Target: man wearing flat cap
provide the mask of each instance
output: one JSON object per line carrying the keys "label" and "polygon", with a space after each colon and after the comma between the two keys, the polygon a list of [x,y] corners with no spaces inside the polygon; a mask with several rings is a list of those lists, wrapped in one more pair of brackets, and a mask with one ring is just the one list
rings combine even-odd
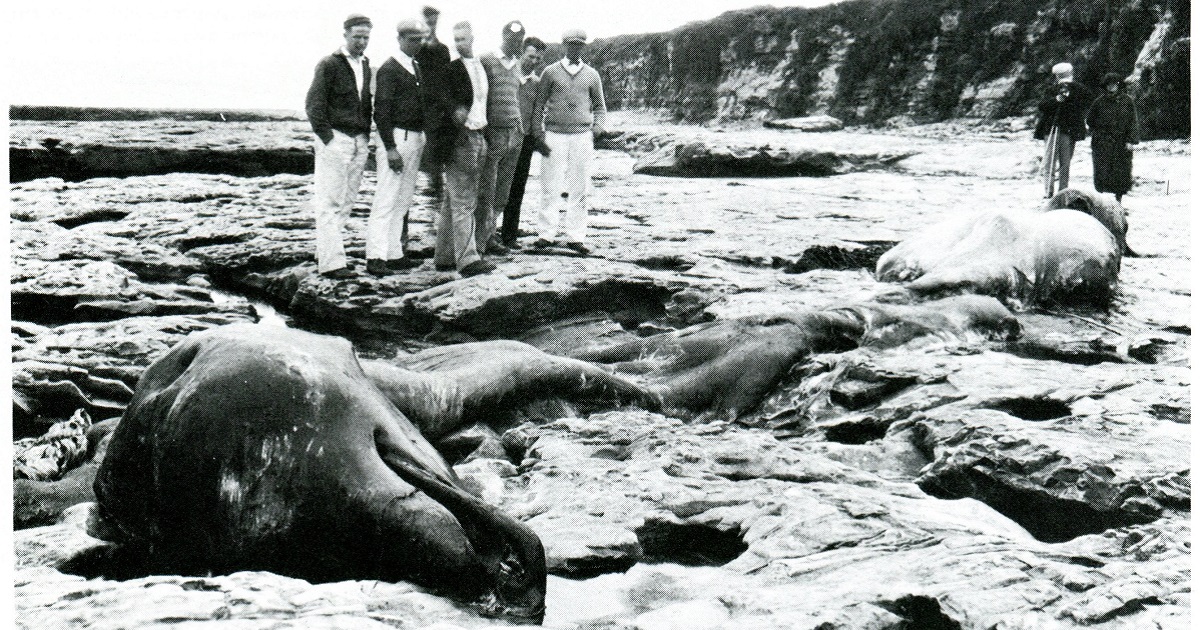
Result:
{"label": "man wearing flat cap", "polygon": [[319,62],[306,98],[307,116],[315,134],[314,201],[318,271],[327,277],[344,278],[354,276],[347,265],[342,232],[359,189],[368,154],[368,140],[372,118],[372,103],[369,61],[364,54],[371,30],[371,22],[365,15],[351,14],[344,22],[344,46]]}
{"label": "man wearing flat cap", "polygon": [[558,63],[551,64],[543,71],[534,108],[535,135],[549,147],[550,154],[542,162],[541,178],[543,201],[537,222],[538,238],[535,247],[551,246],[558,235],[560,209],[565,194],[567,211],[561,225],[569,247],[584,256],[591,250],[585,245],[587,227],[587,197],[590,186],[590,168],[594,138],[603,133],[606,108],[600,77],[597,71],[583,62],[581,57],[586,41],[586,33],[580,29],[569,29],[562,36],[566,56]]}
{"label": "man wearing flat cap", "polygon": [[426,110],[423,94],[421,67],[413,57],[421,48],[429,30],[422,21],[411,19],[402,21],[397,26],[398,50],[382,64],[377,71],[374,115],[377,131],[376,169],[378,176],[376,192],[367,226],[366,243],[367,271],[375,275],[386,275],[394,271],[412,268],[418,264],[405,256],[406,238],[405,223],[414,192],[425,142]]}
{"label": "man wearing flat cap", "polygon": [[1053,93],[1039,104],[1039,118],[1035,131],[1035,139],[1046,140],[1044,159],[1042,166],[1046,198],[1052,197],[1056,192],[1069,186],[1070,167],[1075,143],[1084,139],[1087,135],[1085,117],[1092,100],[1091,96],[1083,85],[1073,81],[1073,65],[1064,62],[1054,65],[1052,69],[1055,83]]}
{"label": "man wearing flat cap", "polygon": [[502,28],[502,43],[500,52],[481,55],[479,60],[486,72],[488,87],[486,139],[487,145],[487,157],[480,179],[479,197],[476,215],[476,241],[481,253],[503,255],[508,253],[508,248],[503,245],[497,232],[497,208],[503,209],[506,205],[524,138],[519,93],[522,77],[520,63],[525,30],[521,22],[513,20]]}

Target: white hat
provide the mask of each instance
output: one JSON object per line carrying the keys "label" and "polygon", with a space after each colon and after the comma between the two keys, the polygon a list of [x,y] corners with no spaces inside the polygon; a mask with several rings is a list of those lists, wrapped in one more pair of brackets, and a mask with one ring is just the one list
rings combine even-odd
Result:
{"label": "white hat", "polygon": [[1071,63],[1063,62],[1054,65],[1052,68],[1052,72],[1059,82],[1068,81],[1072,80],[1073,76],[1073,67]]}

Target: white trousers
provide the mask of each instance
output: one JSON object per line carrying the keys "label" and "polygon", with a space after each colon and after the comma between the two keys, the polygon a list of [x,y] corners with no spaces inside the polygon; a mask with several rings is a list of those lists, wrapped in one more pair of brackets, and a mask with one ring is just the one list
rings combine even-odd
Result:
{"label": "white trousers", "polygon": [[405,245],[404,238],[404,221],[409,211],[415,190],[425,139],[423,132],[394,129],[394,138],[404,166],[400,172],[391,170],[388,162],[387,153],[380,138],[376,136],[377,149],[376,156],[377,187],[367,225],[365,252],[367,260],[395,260],[403,258]]}
{"label": "white trousers", "polygon": [[343,229],[359,190],[368,155],[368,138],[366,134],[353,137],[335,130],[331,141],[326,145],[319,138],[315,141],[314,194],[313,206],[315,216],[318,271],[323,272],[333,271],[347,266],[343,242]]}
{"label": "white trousers", "polygon": [[587,198],[591,183],[590,172],[593,149],[593,138],[590,132],[567,134],[547,132],[545,140],[550,149],[550,155],[542,158],[541,179],[543,202],[537,217],[537,230],[539,238],[555,241],[559,228],[559,213],[564,203],[563,194],[567,195],[565,200],[566,212],[562,222],[562,232],[570,242],[584,242],[587,230]]}

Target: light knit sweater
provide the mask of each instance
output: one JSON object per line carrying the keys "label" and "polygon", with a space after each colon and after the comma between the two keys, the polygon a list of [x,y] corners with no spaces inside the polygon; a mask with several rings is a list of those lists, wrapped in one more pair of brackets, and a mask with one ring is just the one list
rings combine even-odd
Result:
{"label": "light knit sweater", "polygon": [[565,69],[562,63],[557,62],[548,66],[542,74],[539,85],[538,96],[535,102],[533,122],[536,128],[563,134],[583,133],[594,129],[604,130],[606,107],[600,76],[595,69],[585,64],[579,72],[573,75]]}

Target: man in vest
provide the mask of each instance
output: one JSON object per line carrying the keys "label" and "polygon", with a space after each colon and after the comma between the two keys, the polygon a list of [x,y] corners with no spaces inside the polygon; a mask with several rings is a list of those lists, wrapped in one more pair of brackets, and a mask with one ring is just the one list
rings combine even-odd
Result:
{"label": "man in vest", "polygon": [[318,271],[326,277],[347,278],[355,274],[348,268],[343,242],[343,229],[358,192],[368,155],[368,136],[371,128],[372,110],[369,61],[364,55],[371,29],[371,21],[365,16],[353,13],[344,22],[344,46],[318,63],[306,100],[306,112],[315,135],[314,201]]}
{"label": "man in vest", "polygon": [[487,158],[480,180],[479,203],[476,215],[476,241],[482,253],[503,255],[509,253],[496,233],[496,209],[505,207],[524,136],[519,100],[521,80],[520,58],[525,34],[524,26],[518,21],[511,21],[502,28],[502,48],[499,54],[490,53],[481,56],[480,61],[486,72],[488,81],[487,126],[484,134],[488,145]]}
{"label": "man in vest", "polygon": [[533,114],[534,103],[536,99],[543,55],[546,49],[546,43],[535,37],[526,37],[521,60],[522,77],[518,95],[523,127],[525,133],[512,180],[507,202],[504,208],[501,232],[502,244],[511,249],[518,247],[520,213],[533,154],[535,150],[545,156],[550,154],[543,141],[540,145],[534,135]]}
{"label": "man in vest", "polygon": [[421,263],[405,257],[406,235],[404,227],[414,192],[425,142],[425,108],[422,83],[422,70],[413,57],[421,48],[428,31],[424,23],[411,18],[397,24],[398,51],[381,65],[377,72],[374,117],[378,134],[376,164],[378,179],[376,193],[367,226],[366,243],[367,271],[375,275],[386,275],[394,271],[412,268]]}

